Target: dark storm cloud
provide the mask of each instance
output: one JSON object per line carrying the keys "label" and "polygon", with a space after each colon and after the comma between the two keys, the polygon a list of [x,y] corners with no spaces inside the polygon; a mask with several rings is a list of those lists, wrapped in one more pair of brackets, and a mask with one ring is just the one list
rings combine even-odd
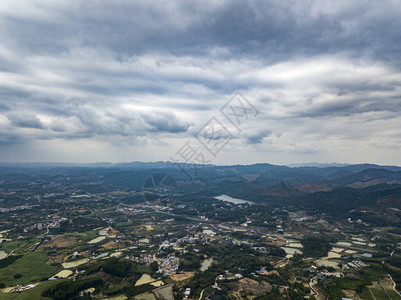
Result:
{"label": "dark storm cloud", "polygon": [[0,111],[4,111],[2,112],[6,111],[9,111],[11,109],[8,105],[1,103],[0,104]]}
{"label": "dark storm cloud", "polygon": [[358,114],[370,112],[386,111],[390,113],[395,113],[399,115],[401,111],[400,102],[401,104],[401,98],[397,97],[392,99],[382,99],[381,103],[374,100],[359,99],[359,101],[355,101],[355,103],[330,103],[332,104],[322,106],[303,115],[308,117],[330,115],[341,115]]}
{"label": "dark storm cloud", "polygon": [[[265,145],[281,153],[310,153],[337,145],[364,138],[375,144],[387,145],[383,140],[399,136],[394,128],[400,123],[401,97],[401,4],[396,1],[322,1],[318,0],[286,1],[204,1],[107,1],[81,0],[62,3],[44,0],[28,1],[0,1],[0,143],[5,145],[26,141],[42,140],[59,142],[85,139],[103,143],[124,145],[124,138],[131,143],[174,143],[168,139],[193,136],[237,90],[241,90],[261,112],[260,116],[244,127],[240,136],[236,136],[230,147],[242,147],[243,143],[257,147]],[[346,130],[349,123],[355,124],[355,130]],[[329,137],[326,146],[323,137],[326,133]],[[389,149],[398,146],[388,143]],[[342,141],[333,140],[341,135]]]}
{"label": "dark storm cloud", "polygon": [[272,131],[268,130],[263,130],[263,131],[253,134],[249,135],[247,138],[247,143],[250,144],[258,144],[262,143],[263,139],[264,138],[270,136],[272,133]]}
{"label": "dark storm cloud", "polygon": [[18,114],[14,113],[7,116],[8,118],[14,126],[24,128],[41,129],[45,128],[42,122],[35,114],[27,113]]}
{"label": "dark storm cloud", "polygon": [[19,135],[10,133],[6,133],[0,132],[0,145],[3,146],[16,145],[20,144],[24,142],[24,139]]}
{"label": "dark storm cloud", "polygon": [[279,59],[288,58],[288,55],[310,55],[334,53],[341,51],[349,51],[359,56],[362,51],[365,55],[379,56],[383,59],[396,60],[401,46],[401,33],[398,29],[401,25],[399,4],[395,1],[367,1],[351,3],[344,1],[245,1],[237,0],[205,4],[204,1],[185,1],[165,2],[145,1],[125,2],[93,1],[77,1],[61,5],[50,5],[47,1],[34,2],[24,8],[26,13],[6,10],[2,15],[3,34],[10,43],[26,48],[35,53],[62,53],[70,51],[71,47],[102,47],[112,50],[116,59],[123,61],[134,54],[158,51],[177,54],[204,55],[213,47],[226,47],[238,55],[254,55],[269,60],[273,57]]}
{"label": "dark storm cloud", "polygon": [[174,115],[165,113],[160,113],[158,114],[144,114],[142,117],[149,126],[150,124],[150,131],[155,132],[160,132],[179,133],[186,132],[192,124],[183,123],[178,120]]}

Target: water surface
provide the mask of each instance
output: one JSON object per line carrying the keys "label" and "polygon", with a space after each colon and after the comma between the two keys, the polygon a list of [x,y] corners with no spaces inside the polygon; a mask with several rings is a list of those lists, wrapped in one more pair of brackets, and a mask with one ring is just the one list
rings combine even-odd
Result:
{"label": "water surface", "polygon": [[225,195],[224,194],[219,196],[214,197],[215,199],[232,203],[237,204],[253,204],[253,202],[237,198],[229,197],[231,196]]}
{"label": "water surface", "polygon": [[213,260],[212,258],[208,258],[201,262],[201,266],[200,270],[203,271],[207,270],[212,264]]}

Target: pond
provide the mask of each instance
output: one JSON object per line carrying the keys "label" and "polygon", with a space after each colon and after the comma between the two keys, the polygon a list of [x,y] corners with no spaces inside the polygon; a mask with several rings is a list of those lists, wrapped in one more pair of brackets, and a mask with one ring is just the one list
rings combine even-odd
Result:
{"label": "pond", "polygon": [[201,262],[201,266],[200,269],[201,271],[205,271],[211,266],[213,262],[213,258],[210,258],[206,259]]}

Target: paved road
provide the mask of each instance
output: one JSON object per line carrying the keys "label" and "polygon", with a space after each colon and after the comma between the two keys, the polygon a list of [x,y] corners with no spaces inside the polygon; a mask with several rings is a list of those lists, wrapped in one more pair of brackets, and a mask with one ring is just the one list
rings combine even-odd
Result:
{"label": "paved road", "polygon": [[310,286],[312,291],[313,292],[316,299],[321,300],[325,300],[326,298],[326,296],[322,293],[320,292],[318,287],[317,286],[317,280],[316,278],[312,278],[309,283]]}

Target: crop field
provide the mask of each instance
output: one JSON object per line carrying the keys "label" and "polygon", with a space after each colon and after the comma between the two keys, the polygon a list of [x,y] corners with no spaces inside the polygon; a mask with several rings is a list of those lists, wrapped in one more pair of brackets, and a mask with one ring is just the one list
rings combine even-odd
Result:
{"label": "crop field", "polygon": [[56,281],[48,281],[40,282],[35,288],[28,290],[23,293],[0,293],[0,300],[19,300],[46,299],[48,300],[50,298],[43,297],[41,296],[42,292],[55,285],[58,284],[64,280],[60,279]]}
{"label": "crop field", "polygon": [[[40,251],[35,252],[29,253],[22,257],[12,264],[0,270],[0,282],[4,282],[8,285],[23,284],[37,280],[38,281],[44,277],[49,277],[55,273],[60,267],[50,265],[46,263],[47,259],[47,254]],[[14,278],[15,274],[19,274],[22,276],[19,278]]]}
{"label": "crop field", "polygon": [[[23,284],[37,280],[38,281],[45,277],[50,277],[58,271],[59,267],[50,265],[46,263],[47,259],[47,253],[40,251],[34,251],[36,252],[29,253],[25,255],[12,264],[0,270],[0,282],[3,282],[10,286],[18,284]],[[19,274],[22,276],[19,278],[14,278],[15,274]]]}
{"label": "crop field", "polygon": [[190,273],[186,272],[188,273],[174,274],[172,274],[171,277],[174,281],[178,282],[183,281],[190,278],[194,276],[194,273]]}

